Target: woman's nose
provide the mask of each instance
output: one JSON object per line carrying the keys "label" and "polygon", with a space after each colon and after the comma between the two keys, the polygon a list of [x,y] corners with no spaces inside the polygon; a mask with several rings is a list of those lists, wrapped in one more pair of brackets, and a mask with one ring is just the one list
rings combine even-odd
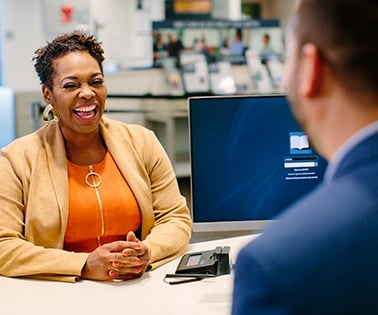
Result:
{"label": "woman's nose", "polygon": [[86,98],[90,98],[94,96],[95,94],[95,93],[91,87],[90,85],[86,84],[82,84],[80,92],[80,97]]}

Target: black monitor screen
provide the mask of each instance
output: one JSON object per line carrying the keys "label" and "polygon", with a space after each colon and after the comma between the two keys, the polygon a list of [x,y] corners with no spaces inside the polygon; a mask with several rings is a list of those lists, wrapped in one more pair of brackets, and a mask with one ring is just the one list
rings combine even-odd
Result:
{"label": "black monitor screen", "polygon": [[289,205],[312,190],[322,180],[326,163],[312,148],[307,137],[301,130],[292,115],[285,96],[277,95],[273,96],[243,96],[197,97],[189,98],[189,112],[190,128],[192,209],[194,228],[200,223],[250,222],[273,219]]}

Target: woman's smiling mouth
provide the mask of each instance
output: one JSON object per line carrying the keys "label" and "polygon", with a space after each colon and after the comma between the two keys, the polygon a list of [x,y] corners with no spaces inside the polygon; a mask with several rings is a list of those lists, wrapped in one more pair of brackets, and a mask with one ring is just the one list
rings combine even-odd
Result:
{"label": "woman's smiling mouth", "polygon": [[81,120],[86,121],[90,121],[96,118],[98,110],[96,105],[90,105],[86,106],[83,106],[73,109],[74,114]]}

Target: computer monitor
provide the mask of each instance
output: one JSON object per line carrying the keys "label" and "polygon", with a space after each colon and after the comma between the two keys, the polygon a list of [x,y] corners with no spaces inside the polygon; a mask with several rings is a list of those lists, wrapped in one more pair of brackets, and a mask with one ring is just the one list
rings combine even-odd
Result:
{"label": "computer monitor", "polygon": [[288,206],[315,188],[322,179],[327,162],[316,153],[293,117],[285,95],[271,95],[269,96],[218,96],[192,97],[188,98],[191,169],[191,203],[194,232],[252,230],[261,230]]}

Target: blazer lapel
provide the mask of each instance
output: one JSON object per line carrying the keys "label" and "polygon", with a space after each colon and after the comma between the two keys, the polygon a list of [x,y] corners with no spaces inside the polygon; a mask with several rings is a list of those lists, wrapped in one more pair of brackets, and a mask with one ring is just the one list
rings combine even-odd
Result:
{"label": "blazer lapel", "polygon": [[64,140],[59,127],[57,123],[52,125],[47,126],[45,134],[45,147],[47,154],[47,158],[48,170],[53,188],[52,194],[54,192],[58,204],[62,222],[61,221],[62,235],[64,235],[66,229],[68,216],[68,185],[67,164]]}

